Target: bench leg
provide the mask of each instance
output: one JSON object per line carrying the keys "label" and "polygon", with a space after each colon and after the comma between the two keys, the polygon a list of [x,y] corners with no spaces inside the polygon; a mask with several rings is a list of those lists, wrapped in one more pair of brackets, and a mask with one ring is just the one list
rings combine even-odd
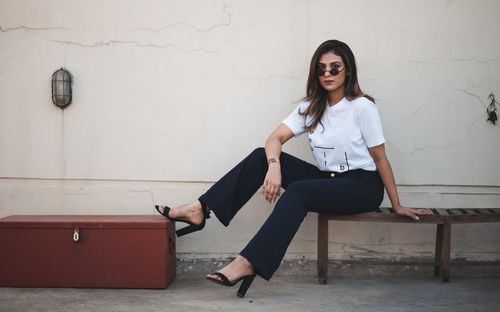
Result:
{"label": "bench leg", "polygon": [[327,217],[322,215],[323,214],[318,214],[318,236],[317,240],[318,244],[318,252],[317,267],[318,277],[320,284],[327,284],[328,278],[328,221]]}
{"label": "bench leg", "polygon": [[441,277],[443,282],[448,282],[449,280],[450,268],[450,260],[451,238],[451,225],[449,221],[445,221],[443,225],[443,237],[442,256]]}
{"label": "bench leg", "polygon": [[440,274],[440,269],[442,265],[442,260],[443,240],[443,229],[444,225],[442,224],[437,224],[436,238],[435,247],[435,259],[434,272],[434,276],[439,276]]}

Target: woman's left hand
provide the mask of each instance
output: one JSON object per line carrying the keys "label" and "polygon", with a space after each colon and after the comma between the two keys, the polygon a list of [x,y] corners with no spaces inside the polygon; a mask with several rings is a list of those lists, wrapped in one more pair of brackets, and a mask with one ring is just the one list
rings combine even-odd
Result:
{"label": "woman's left hand", "polygon": [[415,220],[419,220],[419,217],[416,215],[427,215],[434,214],[430,211],[425,209],[416,209],[404,207],[400,205],[396,207],[394,207],[395,212],[400,215],[404,215],[409,217]]}

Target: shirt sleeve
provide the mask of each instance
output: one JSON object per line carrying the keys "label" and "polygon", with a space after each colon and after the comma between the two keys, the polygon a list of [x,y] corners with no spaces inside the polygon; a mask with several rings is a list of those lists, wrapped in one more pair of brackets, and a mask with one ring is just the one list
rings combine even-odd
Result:
{"label": "shirt sleeve", "polygon": [[303,102],[294,109],[282,122],[283,123],[290,128],[291,131],[293,132],[294,136],[298,136],[305,132],[305,128],[306,124],[305,116],[299,114],[302,112],[308,107],[309,103],[305,102]]}
{"label": "shirt sleeve", "polygon": [[377,109],[375,103],[369,102],[361,108],[358,118],[358,124],[362,135],[368,147],[372,147],[377,146],[384,143],[385,141],[382,128],[381,120]]}

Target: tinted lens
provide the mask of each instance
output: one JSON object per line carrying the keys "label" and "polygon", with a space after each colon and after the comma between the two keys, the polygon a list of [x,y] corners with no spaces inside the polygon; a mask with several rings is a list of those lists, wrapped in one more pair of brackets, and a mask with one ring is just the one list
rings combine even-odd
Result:
{"label": "tinted lens", "polygon": [[[333,68],[329,71],[332,76],[336,76],[341,71],[337,70],[339,69],[335,67]],[[317,71],[318,76],[323,76],[324,74],[325,76],[326,70],[322,68],[318,68]]]}
{"label": "tinted lens", "polygon": [[339,70],[335,67],[330,70],[330,74],[333,76],[337,76],[335,75],[339,74]]}

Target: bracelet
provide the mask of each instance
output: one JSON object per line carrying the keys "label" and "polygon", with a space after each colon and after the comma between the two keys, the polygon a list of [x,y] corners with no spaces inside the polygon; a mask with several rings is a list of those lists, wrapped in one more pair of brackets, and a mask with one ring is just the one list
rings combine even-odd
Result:
{"label": "bracelet", "polygon": [[267,164],[278,162],[276,163],[280,163],[279,160],[278,160],[274,158],[269,158],[267,162],[269,163]]}

